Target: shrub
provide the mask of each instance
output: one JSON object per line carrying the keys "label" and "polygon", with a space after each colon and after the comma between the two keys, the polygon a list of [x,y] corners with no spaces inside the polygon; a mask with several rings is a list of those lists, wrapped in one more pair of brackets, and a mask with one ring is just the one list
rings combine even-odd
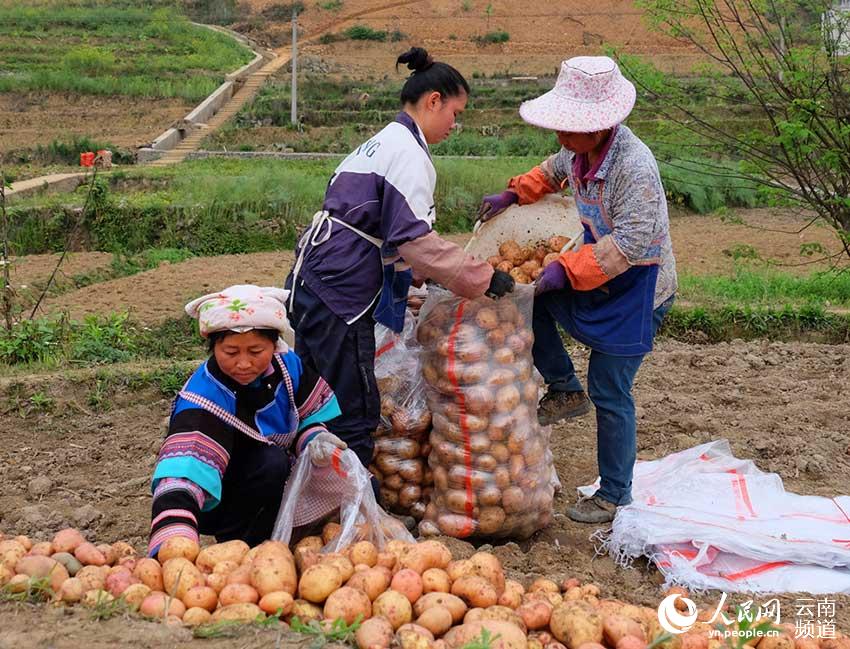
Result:
{"label": "shrub", "polygon": [[472,39],[479,44],[496,44],[508,42],[510,38],[509,33],[504,31],[495,31],[493,32],[489,32],[481,36],[476,36]]}
{"label": "shrub", "polygon": [[344,35],[352,40],[377,41],[383,42],[387,40],[388,34],[386,30],[376,30],[364,25],[355,25],[345,30]]}

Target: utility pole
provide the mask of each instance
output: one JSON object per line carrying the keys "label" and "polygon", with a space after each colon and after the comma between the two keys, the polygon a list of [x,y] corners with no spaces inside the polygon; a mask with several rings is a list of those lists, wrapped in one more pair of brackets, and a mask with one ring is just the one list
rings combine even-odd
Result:
{"label": "utility pole", "polygon": [[291,89],[291,123],[294,127],[298,124],[297,105],[297,34],[298,30],[297,23],[297,17],[298,11],[296,7],[297,3],[293,3],[292,16],[292,45],[291,68],[292,72]]}

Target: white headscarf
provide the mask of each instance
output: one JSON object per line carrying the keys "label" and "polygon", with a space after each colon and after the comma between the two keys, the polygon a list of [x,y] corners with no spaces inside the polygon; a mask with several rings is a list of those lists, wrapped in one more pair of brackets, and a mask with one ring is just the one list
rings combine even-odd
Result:
{"label": "white headscarf", "polygon": [[292,339],[292,330],[287,317],[286,304],[290,291],[274,287],[261,287],[253,285],[235,285],[218,292],[199,297],[186,305],[185,310],[188,315],[198,320],[201,336],[206,338],[212,333],[222,331],[230,331],[242,333],[256,329],[277,330],[282,335],[277,344],[277,351],[286,352],[289,348],[282,338]]}

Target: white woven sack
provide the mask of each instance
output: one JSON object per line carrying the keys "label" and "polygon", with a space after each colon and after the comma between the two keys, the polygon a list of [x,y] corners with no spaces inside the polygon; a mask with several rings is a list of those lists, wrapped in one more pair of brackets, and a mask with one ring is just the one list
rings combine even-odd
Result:
{"label": "white woven sack", "polygon": [[573,198],[559,194],[549,194],[536,203],[521,206],[517,205],[512,206],[486,223],[478,223],[464,250],[483,260],[492,255],[498,254],[498,248],[501,243],[508,240],[515,240],[520,246],[559,235],[570,237],[571,241],[563,250],[577,249],[583,241],[583,228]]}

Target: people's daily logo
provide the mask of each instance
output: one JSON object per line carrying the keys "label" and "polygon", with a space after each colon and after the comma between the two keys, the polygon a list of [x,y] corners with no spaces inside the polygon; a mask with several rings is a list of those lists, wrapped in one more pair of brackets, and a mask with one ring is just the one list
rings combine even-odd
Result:
{"label": "people's daily logo", "polygon": [[[697,621],[698,614],[697,607],[693,601],[678,594],[672,594],[663,599],[658,608],[658,614],[659,622],[663,629],[672,634],[681,634],[691,629]],[[687,609],[686,613],[679,611],[676,607],[677,600],[681,600]]]}

